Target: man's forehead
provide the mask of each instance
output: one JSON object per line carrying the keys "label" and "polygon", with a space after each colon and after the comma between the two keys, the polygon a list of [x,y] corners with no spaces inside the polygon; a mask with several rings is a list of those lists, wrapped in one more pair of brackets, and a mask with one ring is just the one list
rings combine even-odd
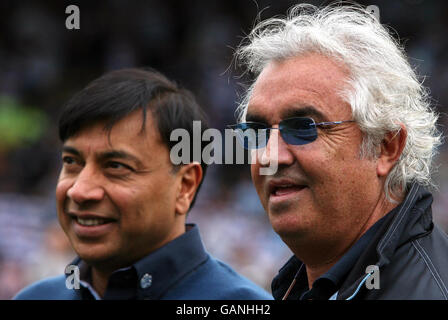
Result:
{"label": "man's forehead", "polygon": [[144,119],[142,110],[136,110],[120,119],[114,120],[112,119],[98,120],[84,125],[71,137],[67,140],[79,138],[77,137],[88,135],[96,138],[103,137],[107,139],[116,138],[127,138],[132,141],[137,138],[145,139],[155,137],[157,137],[158,131],[157,131],[152,118],[151,112],[146,112],[146,116]]}
{"label": "man's forehead", "polygon": [[[340,116],[341,111],[345,114],[350,109],[344,102],[340,95],[347,82],[347,72],[344,67],[328,58],[318,55],[308,55],[269,63],[259,76],[255,83],[250,96],[246,118],[262,116],[273,121],[295,116],[309,116],[318,121],[327,121],[335,116]],[[342,108],[347,110],[339,110]]]}
{"label": "man's forehead", "polygon": [[141,112],[134,112],[129,115],[119,120],[108,128],[108,121],[99,121],[88,125],[84,127],[71,137],[66,140],[63,146],[72,147],[78,149],[84,149],[89,152],[96,151],[106,152],[132,150],[133,153],[144,153],[151,149],[151,145],[162,142],[160,136],[153,124],[152,116],[147,115],[144,127],[143,120]]}

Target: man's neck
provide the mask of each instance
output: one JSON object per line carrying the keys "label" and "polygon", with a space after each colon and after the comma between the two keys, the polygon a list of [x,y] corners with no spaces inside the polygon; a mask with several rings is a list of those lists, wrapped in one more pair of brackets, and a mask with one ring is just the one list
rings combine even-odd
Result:
{"label": "man's neck", "polygon": [[[398,203],[392,203],[388,201],[380,201],[369,217],[360,229],[356,236],[348,239],[342,239],[338,242],[335,241],[331,243],[322,243],[316,246],[315,242],[311,251],[307,246],[294,248],[297,250],[292,249],[296,256],[305,264],[307,275],[309,288],[311,288],[314,281],[329,270],[330,270],[333,265],[337,263],[350,248],[380,219],[398,205]],[[322,255],[323,251],[327,254]]]}
{"label": "man's neck", "polygon": [[307,274],[308,284],[308,288],[311,289],[314,282],[317,279],[322,275],[326,273],[342,256],[341,254],[341,256],[336,258],[331,261],[329,261],[326,263],[319,265],[311,266],[305,265]]}
{"label": "man's neck", "polygon": [[92,285],[95,290],[99,295],[99,296],[103,298],[108,284],[108,280],[112,272],[105,272],[101,271],[94,267],[91,268],[91,273]]}

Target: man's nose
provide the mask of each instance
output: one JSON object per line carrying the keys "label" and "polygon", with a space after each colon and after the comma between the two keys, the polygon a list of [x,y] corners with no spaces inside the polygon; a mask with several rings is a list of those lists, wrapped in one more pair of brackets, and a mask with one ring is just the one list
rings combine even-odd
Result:
{"label": "man's nose", "polygon": [[280,133],[280,130],[277,129],[271,130],[270,135],[265,148],[261,149],[261,157],[257,157],[262,165],[267,166],[271,163],[276,161],[280,165],[291,165],[294,161],[294,157],[290,150],[289,146],[283,139]]}
{"label": "man's nose", "polygon": [[73,185],[68,189],[67,194],[68,197],[78,204],[81,204],[87,201],[99,201],[103,199],[104,195],[104,190],[100,183],[98,175],[94,171],[92,168],[84,167],[77,177]]}

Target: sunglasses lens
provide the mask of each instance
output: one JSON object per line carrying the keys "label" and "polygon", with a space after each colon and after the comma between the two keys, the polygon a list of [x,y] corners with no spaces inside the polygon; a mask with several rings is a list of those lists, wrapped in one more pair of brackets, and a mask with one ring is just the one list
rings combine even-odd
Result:
{"label": "sunglasses lens", "polygon": [[256,149],[265,147],[269,138],[268,130],[266,130],[266,126],[262,124],[254,123],[242,123],[230,126],[236,133],[238,137],[240,142],[245,149]]}
{"label": "sunglasses lens", "polygon": [[[316,140],[318,135],[316,125],[315,127],[313,119],[297,117],[283,120],[279,123],[279,127],[282,138],[287,144],[294,145],[304,145],[312,142]],[[253,123],[249,122],[228,126],[235,131],[242,145],[246,149],[255,149],[264,148],[267,144],[269,137],[269,129],[263,123]]]}
{"label": "sunglasses lens", "polygon": [[293,145],[302,145],[310,143],[317,139],[317,130],[313,120],[310,118],[290,118],[292,119],[287,119],[280,122],[279,126],[282,137],[286,143]]}

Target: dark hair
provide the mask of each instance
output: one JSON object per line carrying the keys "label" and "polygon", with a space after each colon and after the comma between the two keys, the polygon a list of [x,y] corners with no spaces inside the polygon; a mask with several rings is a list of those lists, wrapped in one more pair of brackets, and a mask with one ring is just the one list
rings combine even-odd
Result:
{"label": "dark hair", "polygon": [[[201,121],[201,133],[208,128],[205,116],[191,92],[180,87],[160,73],[152,69],[144,69],[130,68],[110,72],[93,81],[79,92],[74,95],[65,106],[59,120],[59,137],[63,143],[88,125],[101,121],[106,121],[105,129],[109,132],[116,123],[134,111],[141,109],[143,119],[142,130],[145,130],[147,108],[151,111],[163,143],[170,150],[178,141],[170,141],[171,131],[177,128],[182,128],[188,131],[193,138],[193,121]],[[208,164],[201,160],[201,165],[204,179]],[[195,201],[197,193],[202,183],[203,178],[190,206],[191,209]],[[191,159],[194,151],[190,150]],[[204,146],[201,140],[201,151]]]}

